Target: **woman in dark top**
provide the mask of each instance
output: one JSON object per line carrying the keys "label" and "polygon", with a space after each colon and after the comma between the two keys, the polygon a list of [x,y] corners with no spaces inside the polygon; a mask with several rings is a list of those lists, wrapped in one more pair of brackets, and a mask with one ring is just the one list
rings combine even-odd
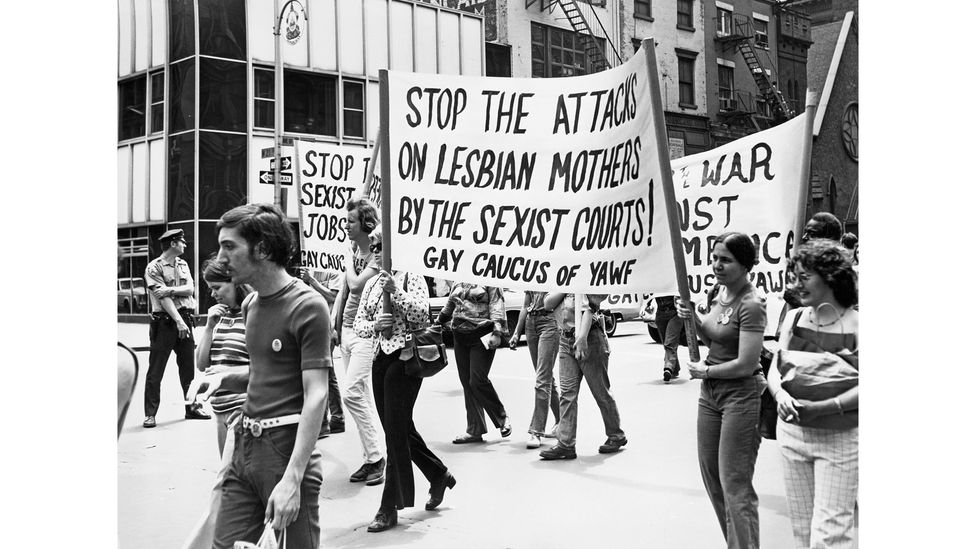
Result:
{"label": "woman in dark top", "polygon": [[[856,376],[850,376],[844,384],[830,391],[821,384],[804,383],[804,376],[780,375],[791,370],[790,353],[785,353],[782,360],[778,358],[769,372],[769,388],[777,402],[778,411],[777,440],[781,449],[788,504],[796,547],[853,547],[854,510],[858,487],[858,408],[859,392]],[[788,313],[780,339],[780,349],[821,354],[826,361],[818,361],[817,370],[831,368],[830,377],[838,379],[837,367],[858,369],[858,322],[856,276],[848,253],[835,242],[819,239],[800,246],[788,264],[802,307]]]}
{"label": "woman in dark top", "polygon": [[[484,417],[486,412],[495,427],[500,429],[502,438],[511,435],[512,428],[506,411],[488,376],[497,348],[508,331],[504,307],[504,297],[500,288],[460,282],[453,286],[446,305],[439,313],[438,322],[445,325],[449,322],[454,335],[454,349],[465,402],[467,425],[466,433],[455,438],[454,444],[482,442],[487,429]],[[488,336],[487,344],[483,343],[482,338]]]}
{"label": "woman in dark top", "polygon": [[[761,395],[766,385],[759,362],[766,322],[765,305],[748,279],[749,272],[756,263],[756,249],[750,237],[742,233],[726,233],[716,239],[712,254],[712,267],[719,289],[701,318],[694,314],[700,337],[710,349],[704,363],[692,362],[687,365],[692,378],[703,379],[699,400],[697,430],[699,464],[703,481],[729,548],[741,549],[759,547],[758,497],[751,483],[760,443],[759,420]],[[675,300],[680,318],[689,318],[693,313]]]}

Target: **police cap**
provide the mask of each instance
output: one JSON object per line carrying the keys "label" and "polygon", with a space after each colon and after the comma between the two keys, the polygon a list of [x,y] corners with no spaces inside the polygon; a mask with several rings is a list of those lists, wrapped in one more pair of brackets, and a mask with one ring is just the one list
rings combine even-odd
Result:
{"label": "police cap", "polygon": [[184,229],[171,229],[171,230],[164,232],[158,240],[161,242],[167,242],[174,239],[184,239]]}

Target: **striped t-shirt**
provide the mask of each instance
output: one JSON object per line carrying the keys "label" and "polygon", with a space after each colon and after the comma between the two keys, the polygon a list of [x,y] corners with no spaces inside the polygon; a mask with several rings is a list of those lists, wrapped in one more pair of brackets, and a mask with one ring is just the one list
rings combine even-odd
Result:
{"label": "striped t-shirt", "polygon": [[[249,356],[246,348],[245,331],[245,325],[241,311],[238,309],[229,315],[221,317],[214,329],[210,351],[210,370],[223,370],[236,367],[247,367],[249,363]],[[223,390],[218,390],[210,400],[214,413],[229,413],[241,407],[245,401],[246,393],[236,393]]]}

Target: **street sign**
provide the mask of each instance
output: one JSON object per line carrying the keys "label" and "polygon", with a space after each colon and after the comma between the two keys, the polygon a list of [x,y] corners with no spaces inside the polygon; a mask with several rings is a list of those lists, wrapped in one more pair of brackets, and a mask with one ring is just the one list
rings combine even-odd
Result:
{"label": "street sign", "polygon": [[[290,170],[292,163],[290,156],[282,156],[282,169],[285,171]],[[275,167],[275,159],[271,157],[270,161],[270,170],[274,171]]]}
{"label": "street sign", "polygon": [[[274,147],[261,148],[261,158],[274,158]],[[289,147],[294,146],[295,139],[292,137],[281,137],[281,143],[282,147]]]}
{"label": "street sign", "polygon": [[[259,171],[259,182],[266,184],[274,184],[274,171]],[[291,173],[282,173],[280,177],[280,181],[281,185],[292,185],[292,178],[293,177]]]}

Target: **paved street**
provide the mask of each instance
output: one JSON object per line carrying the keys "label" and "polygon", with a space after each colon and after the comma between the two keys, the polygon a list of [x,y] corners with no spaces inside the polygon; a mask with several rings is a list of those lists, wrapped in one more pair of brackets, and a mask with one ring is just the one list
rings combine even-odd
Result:
{"label": "paved street", "polygon": [[[347,431],[318,442],[324,456],[325,480],[321,497],[322,545],[329,548],[400,547],[532,548],[601,547],[711,548],[724,546],[719,526],[702,486],[696,458],[695,423],[699,382],[684,377],[665,386],[660,377],[664,347],[653,343],[641,322],[623,323],[611,340],[610,377],[629,443],[618,455],[599,455],[596,448],[606,439],[597,407],[586,388],[581,395],[576,461],[544,462],[523,444],[533,401],[533,373],[527,347],[498,351],[491,377],[513,421],[514,433],[505,440],[493,429],[483,445],[453,445],[450,441],[464,430],[464,407],[456,370],[450,367],[424,383],[414,414],[417,428],[458,479],[457,487],[448,491],[440,508],[433,512],[423,510],[428,484],[415,468],[418,492],[414,507],[400,511],[398,528],[382,533],[366,533],[366,527],[378,507],[382,487],[348,483],[348,476],[363,462],[354,422],[347,417]],[[142,382],[137,388],[119,444],[119,547],[125,549],[176,549],[205,508],[219,462],[213,421],[184,421],[175,361],[171,361],[163,381],[162,404],[156,429],[142,429]],[[765,547],[786,548],[792,545],[776,441],[763,441],[754,482],[760,498],[761,543]],[[147,346],[148,326],[119,326],[119,338],[130,345]],[[139,352],[143,378],[149,352]]]}

